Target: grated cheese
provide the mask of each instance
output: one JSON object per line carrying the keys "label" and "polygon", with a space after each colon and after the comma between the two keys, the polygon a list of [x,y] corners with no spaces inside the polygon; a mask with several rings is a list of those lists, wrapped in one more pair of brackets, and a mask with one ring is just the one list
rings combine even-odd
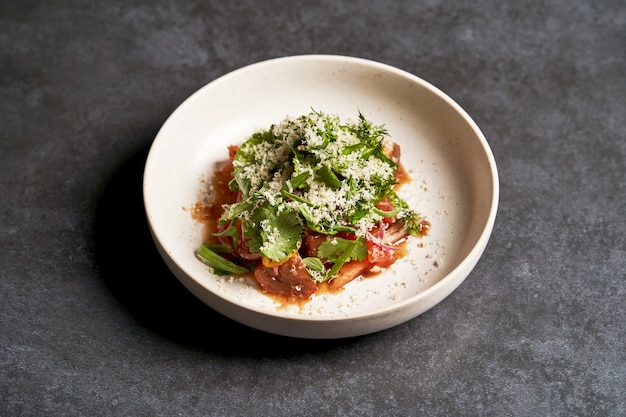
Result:
{"label": "grated cheese", "polygon": [[[295,118],[288,117],[268,130],[273,136],[272,140],[248,141],[246,151],[252,158],[234,159],[233,164],[238,179],[249,184],[248,195],[257,195],[280,211],[287,209],[307,214],[309,222],[318,224],[341,225],[360,208],[376,203],[380,191],[374,184],[392,184],[395,180],[395,166],[375,155],[365,156],[359,151],[345,152],[348,148],[362,143],[363,139],[356,134],[357,124],[342,124],[337,116],[313,112],[308,115]],[[306,173],[310,175],[299,189],[299,195],[305,202],[285,198],[280,192],[286,187],[291,194],[295,191],[289,180],[296,175]],[[357,234],[363,235],[383,218],[376,213],[365,213],[353,226],[357,228]],[[314,171],[322,165],[326,166],[342,178],[340,187],[334,187],[319,179]],[[294,149],[299,153],[306,153],[313,161],[313,165],[294,158]],[[250,213],[244,212],[239,215],[245,219]],[[383,136],[379,138],[382,147]],[[234,208],[234,203],[226,212]]]}

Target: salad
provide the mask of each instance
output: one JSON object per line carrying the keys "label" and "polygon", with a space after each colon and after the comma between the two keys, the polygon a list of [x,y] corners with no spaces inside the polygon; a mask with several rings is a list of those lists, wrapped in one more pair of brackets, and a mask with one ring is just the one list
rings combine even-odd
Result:
{"label": "salad", "polygon": [[344,123],[335,115],[313,111],[298,117],[288,117],[264,130],[256,132],[241,144],[229,146],[229,159],[217,167],[207,201],[202,203],[211,232],[197,251],[198,257],[220,275],[252,275],[264,292],[296,299],[309,299],[324,282],[334,288],[339,288],[356,278],[390,266],[399,256],[401,243],[410,235],[419,236],[427,233],[429,224],[396,193],[405,175],[400,163],[400,147],[389,139],[386,129],[369,121],[359,112],[357,120]]}

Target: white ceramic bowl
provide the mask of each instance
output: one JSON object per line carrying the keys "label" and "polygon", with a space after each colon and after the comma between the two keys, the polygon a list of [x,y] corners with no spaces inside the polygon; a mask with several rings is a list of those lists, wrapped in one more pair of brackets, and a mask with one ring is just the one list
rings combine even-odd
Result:
{"label": "white ceramic bowl", "polygon": [[[499,187],[496,165],[487,141],[476,124],[460,106],[438,89],[414,75],[384,64],[358,58],[326,55],[303,55],[269,60],[244,67],[214,80],[187,99],[165,122],[155,139],[146,162],[143,191],[146,213],[156,246],[174,275],[194,294],[215,310],[236,321],[267,332],[300,338],[337,338],[361,335],[384,330],[416,317],[442,301],[464,281],[479,260],[491,234],[497,211]],[[254,131],[266,128],[284,118],[308,113],[311,109],[341,116],[341,120],[355,119],[359,111],[376,124],[384,124],[393,140],[401,144],[403,164],[413,180],[403,187],[400,194],[432,224],[430,235],[409,242],[407,255],[379,276],[350,282],[342,293],[318,295],[302,307],[281,307],[246,280],[218,277],[193,254],[201,242],[202,226],[193,220],[188,210],[197,200],[203,181],[209,179],[213,163],[227,158],[227,145],[240,143]]]}

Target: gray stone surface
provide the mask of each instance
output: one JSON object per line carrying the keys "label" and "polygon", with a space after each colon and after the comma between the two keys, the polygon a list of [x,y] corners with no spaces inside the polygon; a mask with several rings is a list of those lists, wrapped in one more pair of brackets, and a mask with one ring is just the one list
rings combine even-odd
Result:
{"label": "gray stone surface", "polygon": [[[0,379],[0,416],[298,416],[417,416],[621,416],[626,415],[625,283],[626,235],[626,4],[622,1],[346,1],[158,1],[103,2],[74,0],[2,2],[0,9]],[[295,341],[251,330],[221,317],[189,294],[168,271],[151,243],[142,212],[141,179],[146,151],[165,118],[191,93],[222,74],[255,61],[303,53],[333,53],[370,58],[413,72],[447,92],[475,118],[492,146],[501,176],[501,203],[493,236],[479,264],[460,288],[435,308],[408,323],[373,335],[338,341]]]}

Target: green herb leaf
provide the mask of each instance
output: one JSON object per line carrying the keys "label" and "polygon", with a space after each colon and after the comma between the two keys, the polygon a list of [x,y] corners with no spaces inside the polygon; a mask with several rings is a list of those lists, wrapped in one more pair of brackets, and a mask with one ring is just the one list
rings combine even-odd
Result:
{"label": "green herb leaf", "polygon": [[232,248],[228,245],[222,244],[218,244],[204,243],[205,246],[212,251],[216,253],[221,253],[228,254],[232,252]]}
{"label": "green herb leaf", "polygon": [[307,257],[302,259],[307,268],[311,271],[321,273],[325,273],[326,269],[324,265],[320,259],[316,257]]}
{"label": "green herb leaf", "polygon": [[318,256],[323,259],[326,259],[331,262],[335,262],[343,256],[346,255],[348,260],[364,260],[367,256],[367,246],[364,239],[360,238],[355,240],[351,240],[338,237],[333,238],[320,244],[318,248]]}
{"label": "green herb leaf", "polygon": [[401,209],[399,208],[394,209],[390,211],[384,211],[380,209],[377,207],[373,207],[372,210],[375,213],[383,217],[393,217],[397,215],[401,212]]}
{"label": "green herb leaf", "polygon": [[250,217],[250,221],[245,224],[245,236],[251,239],[247,242],[250,252],[259,253],[277,263],[286,259],[290,256],[299,248],[304,229],[296,212],[285,210],[278,212],[278,209],[268,204],[264,204],[254,210]]}
{"label": "green herb leaf", "polygon": [[420,215],[416,212],[408,209],[401,212],[398,217],[399,221],[404,222],[404,227],[411,235],[416,236],[422,234],[421,223],[422,219]]}
{"label": "green herb leaf", "polygon": [[245,167],[256,166],[261,168],[255,172],[260,178],[255,182],[262,183],[270,178],[273,170],[285,161],[272,161],[269,163],[263,159],[263,153],[259,150],[268,149],[272,149],[277,139],[273,132],[273,126],[268,129],[255,133],[238,148],[233,160],[233,176],[237,186],[231,185],[230,188],[240,190],[246,198],[253,190],[251,178],[247,177]]}
{"label": "green herb leaf", "polygon": [[316,172],[318,178],[324,183],[328,186],[335,189],[340,188],[342,184],[341,181],[333,171],[327,165],[322,165]]}
{"label": "green herb leaf", "polygon": [[364,239],[360,238],[356,240],[350,240],[336,237],[331,240],[322,243],[318,248],[318,256],[323,259],[327,259],[331,262],[334,262],[333,266],[328,270],[323,280],[331,280],[338,274],[341,268],[346,262],[353,261],[360,261],[366,259],[367,255],[367,246]]}
{"label": "green herb leaf", "polygon": [[219,233],[214,233],[213,236],[220,237],[225,237],[227,236],[232,238],[233,240],[233,247],[237,248],[239,245],[239,232],[238,228],[231,224],[226,229]]}
{"label": "green herb leaf", "polygon": [[237,275],[249,273],[251,271],[246,268],[236,264],[226,259],[210,249],[207,244],[202,244],[197,251],[197,255],[207,264],[213,268],[215,273],[219,275],[233,274],[237,274]]}
{"label": "green herb leaf", "polygon": [[299,196],[289,192],[287,190],[283,189],[282,188],[281,193],[284,197],[303,204],[311,206],[313,205],[311,202]]}
{"label": "green herb leaf", "polygon": [[288,191],[292,191],[293,189],[297,189],[301,187],[311,175],[309,172],[303,172],[291,178],[291,180],[287,183],[291,186],[286,186],[289,188]]}
{"label": "green herb leaf", "polygon": [[247,199],[238,203],[234,204],[230,210],[221,218],[220,217],[220,222],[225,223],[228,221],[233,220],[239,217],[243,213],[252,209],[255,205],[257,198],[254,196],[252,196]]}

